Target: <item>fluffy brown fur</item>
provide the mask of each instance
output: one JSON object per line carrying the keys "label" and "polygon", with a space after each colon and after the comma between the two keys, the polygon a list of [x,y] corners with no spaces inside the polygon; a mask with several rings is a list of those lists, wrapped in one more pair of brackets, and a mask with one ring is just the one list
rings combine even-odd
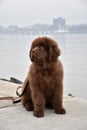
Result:
{"label": "fluffy brown fur", "polygon": [[24,87],[25,89],[24,93],[22,97],[22,102],[24,107],[29,111],[34,110],[34,116],[39,117],[43,117],[44,115],[44,109],[46,106],[55,110],[55,113],[60,114],[65,114],[65,110],[63,107],[63,68],[61,63],[59,59],[58,58],[60,55],[60,51],[57,44],[53,39],[46,37],[40,37],[36,39],[32,42],[32,44],[30,52],[30,58],[32,62],[28,75],[24,83]]}

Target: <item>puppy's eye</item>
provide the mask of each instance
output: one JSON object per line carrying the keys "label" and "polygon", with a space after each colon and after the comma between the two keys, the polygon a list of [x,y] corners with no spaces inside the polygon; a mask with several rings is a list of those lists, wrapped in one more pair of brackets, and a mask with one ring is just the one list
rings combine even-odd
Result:
{"label": "puppy's eye", "polygon": [[44,47],[40,46],[40,49],[44,50]]}

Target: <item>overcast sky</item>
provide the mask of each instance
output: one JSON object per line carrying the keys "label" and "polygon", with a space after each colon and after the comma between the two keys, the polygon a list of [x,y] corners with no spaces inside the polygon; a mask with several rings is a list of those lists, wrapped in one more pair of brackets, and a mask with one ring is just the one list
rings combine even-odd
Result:
{"label": "overcast sky", "polygon": [[12,25],[27,26],[32,25],[36,23],[52,24],[53,20],[53,18],[57,18],[61,16],[62,17],[66,19],[66,23],[69,24],[74,24],[87,23],[87,0],[0,0],[0,25],[4,25],[6,26],[11,24]]}

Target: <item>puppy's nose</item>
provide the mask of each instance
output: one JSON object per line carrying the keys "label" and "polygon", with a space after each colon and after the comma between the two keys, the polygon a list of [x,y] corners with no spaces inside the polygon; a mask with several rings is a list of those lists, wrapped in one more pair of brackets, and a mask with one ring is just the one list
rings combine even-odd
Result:
{"label": "puppy's nose", "polygon": [[34,48],[32,51],[33,52],[35,52]]}

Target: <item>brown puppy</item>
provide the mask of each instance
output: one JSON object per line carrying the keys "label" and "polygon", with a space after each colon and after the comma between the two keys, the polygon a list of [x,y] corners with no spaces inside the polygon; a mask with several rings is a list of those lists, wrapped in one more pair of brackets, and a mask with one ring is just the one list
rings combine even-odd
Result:
{"label": "brown puppy", "polygon": [[45,106],[47,106],[53,108],[57,114],[64,114],[66,113],[64,108],[63,107],[63,68],[61,63],[59,59],[58,58],[60,55],[60,51],[58,47],[56,42],[52,39],[47,37],[40,37],[36,39],[35,39],[32,44],[30,52],[30,58],[32,62],[28,75],[24,83],[23,89],[25,89],[25,90],[22,97],[22,102],[24,107],[29,111],[34,110],[34,115],[37,117],[43,117],[44,115],[44,110]]}

